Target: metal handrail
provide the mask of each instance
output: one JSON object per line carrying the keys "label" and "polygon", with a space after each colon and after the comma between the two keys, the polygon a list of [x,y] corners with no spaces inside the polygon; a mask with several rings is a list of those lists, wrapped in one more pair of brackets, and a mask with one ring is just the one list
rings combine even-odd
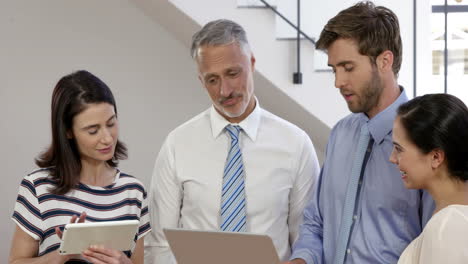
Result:
{"label": "metal handrail", "polygon": [[293,83],[296,84],[302,84],[302,74],[300,70],[300,42],[301,40],[300,35],[304,36],[307,40],[311,41],[311,42],[315,47],[315,41],[314,39],[310,37],[300,29],[300,0],[297,0],[297,26],[293,24],[293,23],[277,10],[266,1],[264,0],[260,0],[265,6],[271,10],[282,19],[296,30],[297,34],[296,40],[297,42],[297,72],[293,72]]}
{"label": "metal handrail", "polygon": [[299,32],[302,36],[310,41],[315,46],[316,43],[314,39],[309,36],[304,32],[302,31],[288,19],[282,14],[278,11],[277,11],[275,7],[271,6],[268,2],[264,0],[260,0],[266,7],[270,9],[280,17],[287,23]]}
{"label": "metal handrail", "polygon": [[293,73],[293,83],[296,84],[302,84],[302,74],[300,68],[300,58],[301,60],[300,51],[300,5],[300,0],[297,0],[297,33],[296,40],[297,48],[297,72]]}

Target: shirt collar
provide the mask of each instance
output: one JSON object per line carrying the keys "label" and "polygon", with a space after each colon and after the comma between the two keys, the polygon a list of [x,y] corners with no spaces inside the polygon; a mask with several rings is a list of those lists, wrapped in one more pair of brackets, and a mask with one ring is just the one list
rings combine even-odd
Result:
{"label": "shirt collar", "polygon": [[387,134],[388,135],[392,130],[393,124],[394,118],[395,120],[397,110],[400,105],[408,101],[408,99],[404,90],[403,87],[400,86],[401,93],[397,99],[389,106],[379,113],[376,116],[369,120],[369,119],[364,113],[360,113],[367,124],[368,122],[369,131],[372,137],[376,143],[381,143]]}
{"label": "shirt collar", "polygon": [[[257,136],[261,113],[262,110],[258,102],[257,98],[255,98],[256,102],[255,108],[254,108],[253,112],[248,115],[244,120],[237,124],[232,125],[239,125],[249,138],[253,141],[255,141]],[[213,104],[210,111],[210,117],[212,132],[213,137],[216,138],[222,133],[227,125],[231,123],[218,113]]]}

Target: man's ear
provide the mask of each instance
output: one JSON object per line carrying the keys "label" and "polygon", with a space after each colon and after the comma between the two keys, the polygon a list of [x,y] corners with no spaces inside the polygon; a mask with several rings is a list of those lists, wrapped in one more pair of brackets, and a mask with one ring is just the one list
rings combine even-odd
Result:
{"label": "man's ear", "polygon": [[378,69],[382,72],[386,72],[391,71],[393,70],[392,66],[393,66],[394,57],[392,52],[390,50],[386,50],[381,53],[381,54],[377,56],[376,61],[376,62]]}
{"label": "man's ear", "polygon": [[255,64],[256,60],[254,55],[253,54],[252,52],[250,59],[251,65],[251,69],[253,73],[255,70]]}
{"label": "man's ear", "polygon": [[431,164],[432,168],[435,169],[439,168],[444,162],[445,160],[445,153],[443,150],[439,149],[435,149],[430,152]]}

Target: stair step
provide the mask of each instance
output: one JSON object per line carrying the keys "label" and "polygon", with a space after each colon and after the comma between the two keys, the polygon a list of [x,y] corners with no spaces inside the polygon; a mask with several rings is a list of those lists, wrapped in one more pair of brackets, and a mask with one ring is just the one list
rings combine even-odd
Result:
{"label": "stair step", "polygon": [[[276,39],[281,41],[285,40],[289,41],[293,41],[297,39],[296,37],[291,37],[293,36],[289,37],[277,36]],[[301,40],[305,40],[306,38],[301,35],[300,38]],[[317,39],[315,38],[311,38],[315,41]]]}
{"label": "stair step", "polygon": [[[266,8],[265,4],[258,0],[237,0],[237,5],[238,7],[247,8]],[[267,3],[272,6],[275,7],[277,6],[277,0],[266,0]]]}

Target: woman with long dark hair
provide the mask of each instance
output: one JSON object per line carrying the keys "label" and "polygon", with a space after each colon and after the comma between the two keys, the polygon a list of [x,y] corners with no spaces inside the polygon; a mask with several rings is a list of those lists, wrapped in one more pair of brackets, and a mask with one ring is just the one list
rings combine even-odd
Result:
{"label": "woman with long dark hair", "polygon": [[[123,143],[118,140],[119,125],[117,117],[117,107],[112,93],[106,84],[88,71],[77,71],[60,79],[53,92],[51,109],[52,143],[35,161],[39,168],[22,179],[12,219],[16,224],[10,254],[10,263],[60,263],[72,262],[87,263],[143,263],[143,238],[150,230],[147,202],[146,198],[147,194],[141,182],[135,178],[120,171],[117,167],[119,160],[127,158],[127,150]],[[80,255],[58,255],[63,226],[71,222],[94,222],[139,219],[140,225],[135,237],[134,249],[127,252],[101,247],[90,247]]]}
{"label": "woman with long dark hair", "polygon": [[389,160],[399,166],[403,182],[408,189],[425,189],[430,193],[436,204],[434,214],[425,227],[423,231],[405,250],[399,260],[398,264],[411,264],[416,263],[427,264],[444,263],[457,264],[468,263],[468,118],[468,110],[465,104],[454,96],[446,94],[431,94],[415,98],[400,106],[397,113],[397,117],[394,122],[393,133],[394,149]]}

